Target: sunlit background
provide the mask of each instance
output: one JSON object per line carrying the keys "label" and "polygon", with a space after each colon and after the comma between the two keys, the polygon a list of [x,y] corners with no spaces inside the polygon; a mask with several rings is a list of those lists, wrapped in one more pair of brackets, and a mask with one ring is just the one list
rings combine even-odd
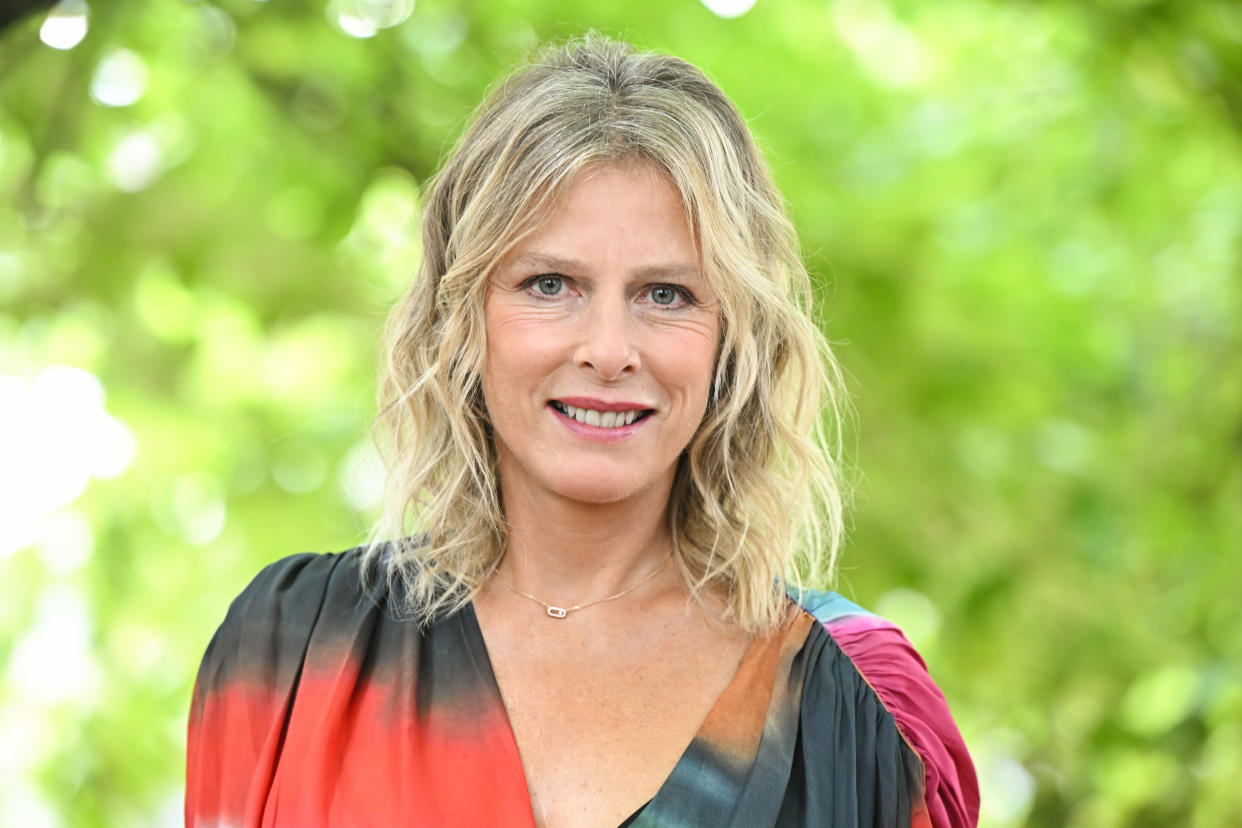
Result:
{"label": "sunlit background", "polygon": [[262,564],[298,550],[343,550],[362,539],[379,493],[368,435],[380,323],[417,262],[418,194],[489,83],[540,42],[595,29],[698,62],[735,98],[763,144],[798,225],[820,289],[818,311],[848,371],[857,414],[850,445],[860,477],[839,591],[903,624],[946,692],[979,765],[985,826],[1230,826],[1242,823],[1242,3],[1225,0],[582,0],[415,0],[62,2],[16,17],[0,34],[0,826],[179,825],[186,709],[197,663],[228,603]]}

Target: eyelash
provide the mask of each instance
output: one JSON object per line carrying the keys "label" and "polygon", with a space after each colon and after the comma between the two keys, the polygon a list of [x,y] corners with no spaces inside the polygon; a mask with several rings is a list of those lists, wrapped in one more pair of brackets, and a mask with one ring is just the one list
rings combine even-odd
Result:
{"label": "eyelash", "polygon": [[[645,296],[659,288],[666,288],[675,292],[682,299],[682,304],[671,306],[653,302],[651,304],[663,310],[679,310],[685,307],[697,305],[697,301],[695,297],[689,290],[682,286],[669,283],[656,283],[646,287],[643,292]],[[558,279],[565,288],[569,287],[569,278],[560,274],[546,273],[531,277],[523,282],[522,288],[537,299],[545,301],[553,301],[560,298],[560,294],[550,295],[540,293],[537,289],[537,284],[546,279]]]}

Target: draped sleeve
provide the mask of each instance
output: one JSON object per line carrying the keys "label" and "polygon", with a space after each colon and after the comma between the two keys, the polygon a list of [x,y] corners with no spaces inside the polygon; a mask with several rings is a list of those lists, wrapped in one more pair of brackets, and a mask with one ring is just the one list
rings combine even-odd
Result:
{"label": "draped sleeve", "polygon": [[929,674],[925,663],[897,625],[863,610],[835,593],[815,593],[806,603],[806,608],[814,614],[892,719],[901,737],[917,756],[922,766],[921,792],[924,823],[940,828],[958,828],[977,825],[980,801],[977,777],[967,747],[952,717],[946,699]]}

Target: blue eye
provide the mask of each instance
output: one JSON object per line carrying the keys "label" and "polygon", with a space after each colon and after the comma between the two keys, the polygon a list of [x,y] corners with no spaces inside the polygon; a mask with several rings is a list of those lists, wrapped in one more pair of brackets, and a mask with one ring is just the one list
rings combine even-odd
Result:
{"label": "blue eye", "polygon": [[544,276],[538,278],[535,285],[540,294],[547,296],[554,296],[559,294],[564,286],[564,282],[562,278],[554,276]]}
{"label": "blue eye", "polygon": [[655,304],[662,305],[670,305],[675,303],[679,297],[678,291],[670,286],[655,286],[650,293],[650,297]]}
{"label": "blue eye", "polygon": [[646,288],[645,299],[653,305],[670,310],[683,308],[694,304],[695,300],[693,295],[685,288],[675,284],[658,284]]}

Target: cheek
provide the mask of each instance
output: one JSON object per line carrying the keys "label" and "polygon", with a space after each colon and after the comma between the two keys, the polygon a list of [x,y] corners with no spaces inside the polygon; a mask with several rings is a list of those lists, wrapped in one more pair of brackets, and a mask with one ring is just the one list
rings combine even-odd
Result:
{"label": "cheek", "polygon": [[486,341],[486,355],[483,379],[484,395],[489,398],[510,395],[518,391],[529,391],[529,385],[546,375],[557,359],[558,349],[555,323],[544,314],[526,309],[512,309],[501,307],[486,307],[485,319]]}
{"label": "cheek", "polygon": [[487,360],[489,364],[501,364],[514,361],[514,355],[521,352],[530,346],[534,338],[530,323],[519,311],[507,307],[501,302],[490,302],[485,305],[485,326],[487,346]]}
{"label": "cheek", "polygon": [[666,339],[659,351],[664,372],[670,383],[680,389],[694,406],[705,406],[714,377],[718,348],[716,326],[703,325],[678,331]]}

